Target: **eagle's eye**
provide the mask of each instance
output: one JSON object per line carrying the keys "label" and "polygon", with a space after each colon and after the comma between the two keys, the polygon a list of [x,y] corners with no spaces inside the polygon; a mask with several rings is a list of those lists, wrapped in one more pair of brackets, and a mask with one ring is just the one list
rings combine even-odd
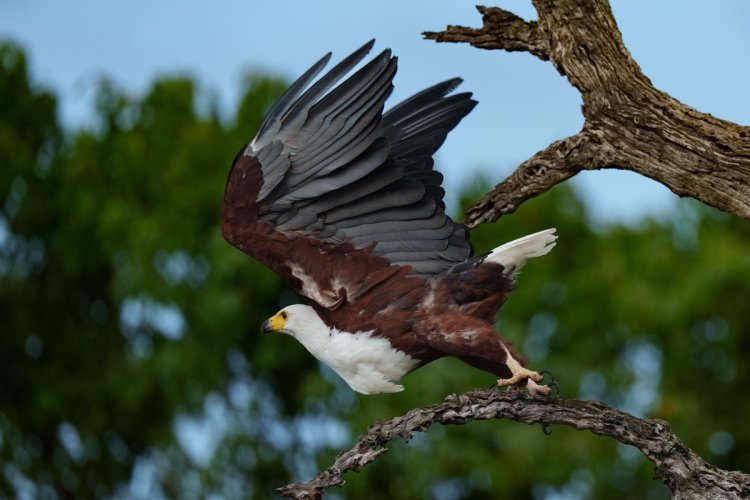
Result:
{"label": "eagle's eye", "polygon": [[287,320],[288,316],[288,313],[286,311],[282,311],[280,314],[280,315],[283,320]]}

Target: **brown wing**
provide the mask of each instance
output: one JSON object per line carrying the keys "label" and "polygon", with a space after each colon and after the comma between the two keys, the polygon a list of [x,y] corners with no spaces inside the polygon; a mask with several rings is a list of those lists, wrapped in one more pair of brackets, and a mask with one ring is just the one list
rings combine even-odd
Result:
{"label": "brown wing", "polygon": [[454,223],[444,212],[442,176],[433,170],[432,156],[450,131],[476,104],[468,93],[445,96],[460,83],[459,78],[433,86],[383,114],[384,103],[391,91],[397,61],[386,49],[341,83],[337,84],[370,50],[374,42],[369,42],[311,84],[330,57],[329,53],[296,81],[270,110],[254,139],[238,154],[230,172],[222,215],[222,231],[228,242],[265,264],[321,308],[336,309],[346,301],[366,300],[370,311],[423,285],[425,279],[467,259],[472,252],[464,225]]}

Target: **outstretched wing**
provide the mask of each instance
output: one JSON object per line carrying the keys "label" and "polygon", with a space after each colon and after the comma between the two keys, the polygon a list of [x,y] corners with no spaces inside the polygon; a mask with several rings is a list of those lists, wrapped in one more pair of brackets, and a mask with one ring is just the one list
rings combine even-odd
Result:
{"label": "outstretched wing", "polygon": [[413,96],[383,115],[384,103],[392,91],[392,80],[396,71],[396,58],[386,49],[342,82],[338,83],[370,52],[372,40],[312,83],[330,58],[330,52],[290,86],[268,113],[253,140],[237,156],[229,176],[222,215],[222,233],[231,244],[272,268],[304,295],[324,308],[334,309],[347,300],[384,295],[374,293],[377,288],[397,277],[402,294],[422,285],[424,279],[467,259],[472,253],[465,226],[453,222],[444,212],[442,175],[434,170],[432,156],[450,131],[476,104],[468,92],[445,97],[460,83],[460,78],[444,82]]}

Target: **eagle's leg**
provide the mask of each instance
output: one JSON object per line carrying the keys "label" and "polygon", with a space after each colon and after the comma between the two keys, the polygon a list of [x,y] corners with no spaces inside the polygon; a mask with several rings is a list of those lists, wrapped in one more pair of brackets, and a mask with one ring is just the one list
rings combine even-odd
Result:
{"label": "eagle's leg", "polygon": [[531,395],[538,395],[549,396],[552,392],[550,387],[538,384],[543,380],[543,375],[537,372],[528,369],[520,365],[513,357],[511,353],[508,353],[508,357],[506,361],[506,365],[510,370],[512,374],[510,378],[498,380],[498,387],[511,386],[525,382],[525,386]]}

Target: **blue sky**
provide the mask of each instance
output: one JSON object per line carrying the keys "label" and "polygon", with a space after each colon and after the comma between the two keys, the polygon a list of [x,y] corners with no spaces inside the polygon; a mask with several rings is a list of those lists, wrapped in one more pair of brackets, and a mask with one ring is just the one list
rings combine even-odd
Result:
{"label": "blue sky", "polygon": [[[355,1],[339,2],[332,0],[263,2],[232,0],[203,1],[179,0],[114,2],[98,0],[3,0],[0,4],[0,37],[16,41],[26,48],[36,80],[53,88],[62,98],[62,116],[67,124],[84,125],[91,117],[93,90],[98,79],[105,74],[134,96],[144,93],[156,76],[190,74],[216,95],[229,115],[236,104],[243,76],[255,69],[292,79],[330,49],[336,60],[375,36],[378,50],[390,46],[400,59],[392,103],[433,83],[457,75],[465,79],[463,89],[473,91],[480,104],[454,132],[438,154],[438,166],[445,174],[449,205],[462,184],[482,172],[494,183],[501,181],[516,165],[553,141],[579,131],[582,124],[580,95],[552,67],[528,54],[478,50],[465,45],[439,44],[421,39],[421,31],[442,29],[448,24],[481,25],[472,0]],[[750,3],[745,0],[612,0],[613,9],[627,46],[656,86],[695,108],[738,123],[750,124]],[[676,197],[661,185],[632,173],[608,170],[581,174],[573,180],[598,221],[633,221],[645,215],[661,213]],[[535,16],[529,0],[506,0],[498,4],[528,19]]]}

